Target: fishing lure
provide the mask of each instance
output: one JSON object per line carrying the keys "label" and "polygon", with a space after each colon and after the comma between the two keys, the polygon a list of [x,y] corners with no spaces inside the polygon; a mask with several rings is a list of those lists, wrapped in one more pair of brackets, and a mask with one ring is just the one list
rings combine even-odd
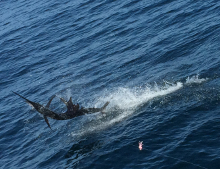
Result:
{"label": "fishing lure", "polygon": [[139,150],[142,150],[143,146],[142,148],[143,144],[143,141],[139,141]]}

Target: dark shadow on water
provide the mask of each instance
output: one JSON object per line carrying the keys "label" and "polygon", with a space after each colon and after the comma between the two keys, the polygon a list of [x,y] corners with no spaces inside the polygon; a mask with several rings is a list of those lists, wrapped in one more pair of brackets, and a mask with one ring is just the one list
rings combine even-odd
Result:
{"label": "dark shadow on water", "polygon": [[72,167],[76,167],[78,163],[86,157],[92,154],[93,152],[94,151],[98,149],[103,145],[103,141],[97,139],[96,136],[89,136],[87,137],[73,145],[72,146],[64,156],[65,159],[67,159],[66,164],[66,166],[67,168]]}
{"label": "dark shadow on water", "polygon": [[71,158],[72,156],[76,156],[72,159],[76,159],[79,158],[79,157],[90,153],[94,150],[99,148],[101,145],[102,144],[101,141],[87,138],[85,139],[80,141],[76,144],[73,145],[70,149],[65,155],[65,158]]}

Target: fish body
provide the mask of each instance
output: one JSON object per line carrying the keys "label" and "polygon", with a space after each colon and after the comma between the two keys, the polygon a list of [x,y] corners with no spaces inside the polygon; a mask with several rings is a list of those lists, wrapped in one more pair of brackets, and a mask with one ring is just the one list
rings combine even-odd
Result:
{"label": "fish body", "polygon": [[22,98],[35,109],[41,114],[44,116],[45,121],[47,124],[49,128],[51,128],[48,120],[47,117],[49,117],[56,120],[66,120],[74,118],[78,116],[79,116],[92,113],[101,112],[106,108],[109,103],[110,102],[106,102],[104,106],[101,108],[86,108],[88,109],[83,108],[79,109],[79,104],[75,105],[72,103],[72,99],[71,96],[68,102],[66,101],[62,98],[59,98],[66,104],[67,108],[67,111],[64,113],[56,113],[50,110],[49,107],[52,101],[55,96],[54,94],[49,101],[46,106],[44,106],[38,103],[31,101],[28,99],[15,92],[12,92],[15,94],[21,97]]}

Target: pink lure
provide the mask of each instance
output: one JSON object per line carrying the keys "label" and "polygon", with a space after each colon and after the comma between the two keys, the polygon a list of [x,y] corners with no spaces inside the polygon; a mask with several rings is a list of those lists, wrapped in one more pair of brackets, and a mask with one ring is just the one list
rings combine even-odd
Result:
{"label": "pink lure", "polygon": [[139,150],[142,150],[143,142],[144,141],[139,141]]}

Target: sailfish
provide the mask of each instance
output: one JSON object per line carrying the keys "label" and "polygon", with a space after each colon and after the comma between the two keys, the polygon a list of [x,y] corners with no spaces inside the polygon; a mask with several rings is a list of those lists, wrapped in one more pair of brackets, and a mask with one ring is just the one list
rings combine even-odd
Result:
{"label": "sailfish", "polygon": [[81,107],[80,109],[78,102],[76,105],[72,103],[72,98],[70,97],[69,101],[64,100],[66,99],[60,98],[60,99],[67,107],[67,111],[64,113],[56,113],[50,110],[49,107],[52,101],[56,95],[53,95],[50,99],[46,106],[44,106],[38,103],[31,101],[28,99],[15,92],[11,91],[15,94],[21,97],[22,98],[36,110],[41,114],[42,114],[49,128],[51,129],[51,127],[47,118],[48,117],[49,117],[56,120],[66,120],[74,118],[82,115],[89,114],[93,113],[100,112],[104,113],[105,108],[108,106],[109,102],[107,102],[100,108],[85,108]]}

